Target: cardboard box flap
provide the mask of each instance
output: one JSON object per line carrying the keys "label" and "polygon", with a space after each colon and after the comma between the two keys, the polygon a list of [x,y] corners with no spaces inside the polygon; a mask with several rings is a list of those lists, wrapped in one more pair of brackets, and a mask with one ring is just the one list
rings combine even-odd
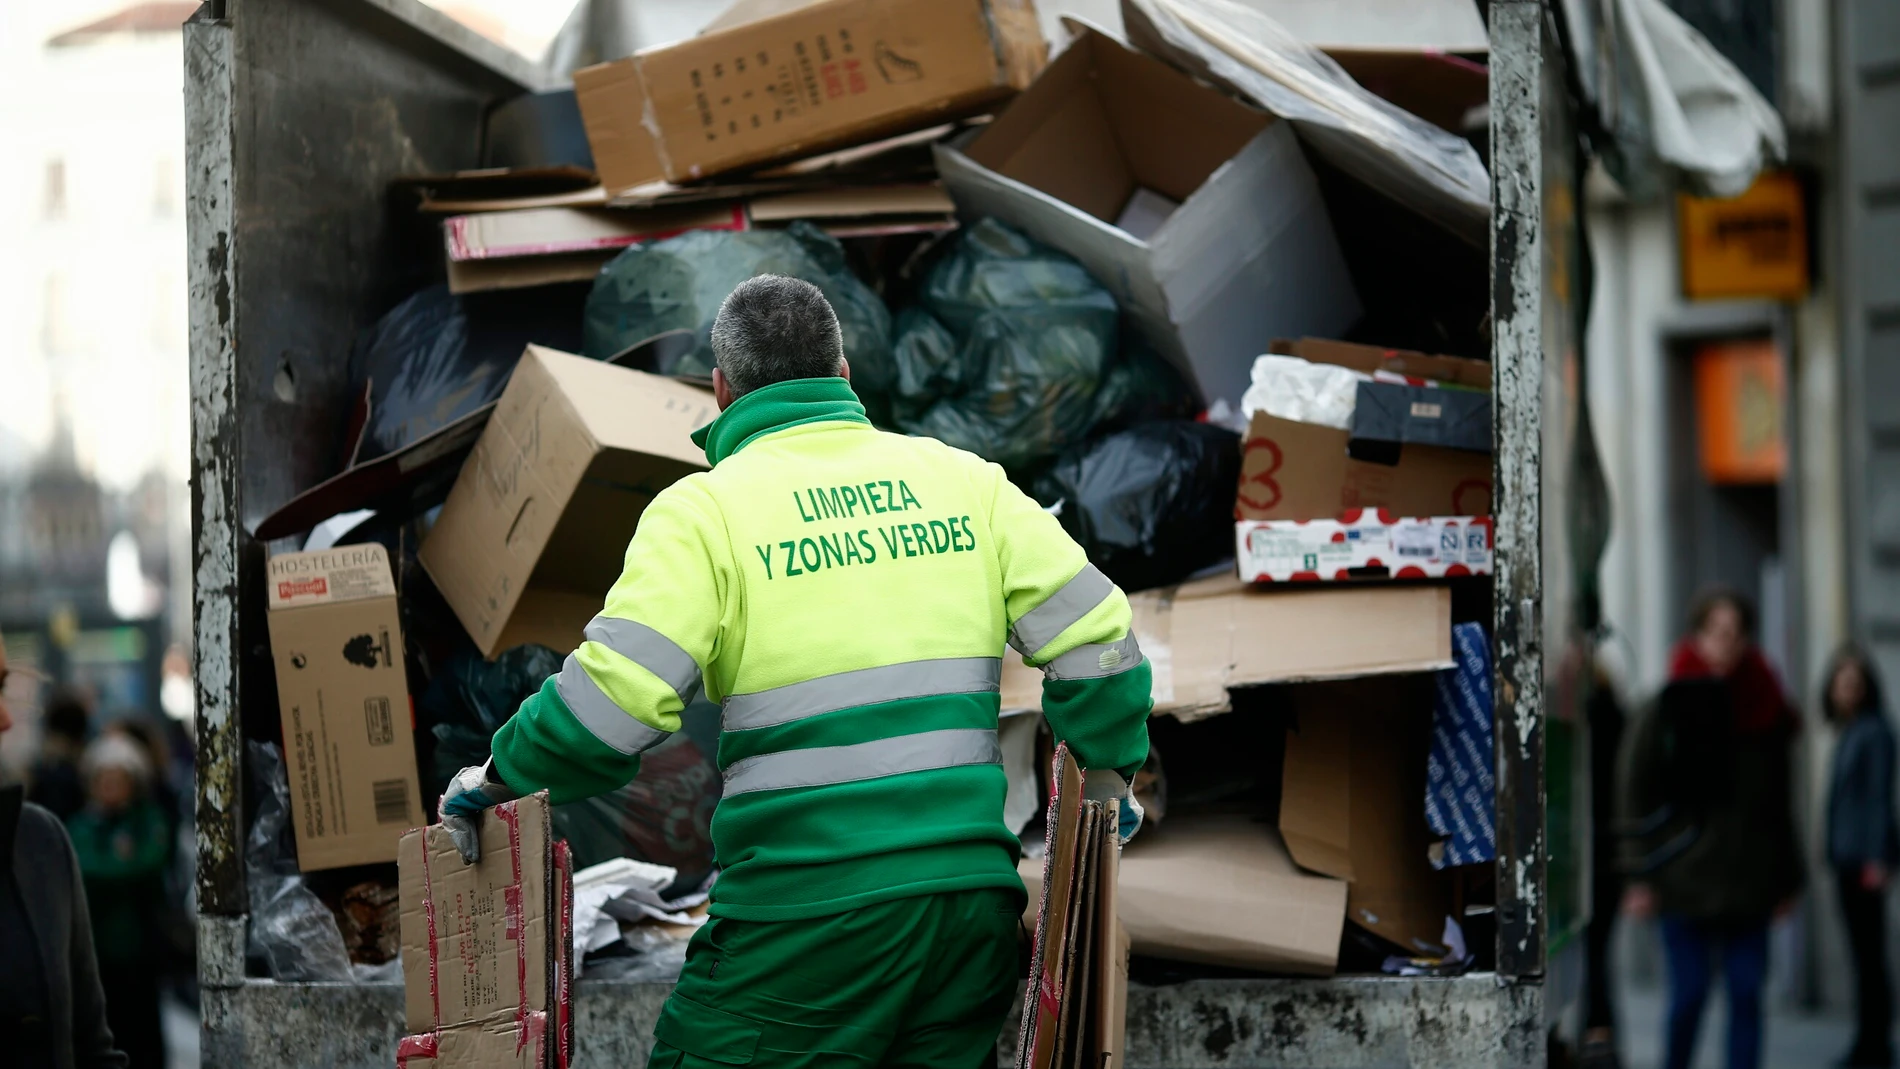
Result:
{"label": "cardboard box flap", "polygon": [[956,206],[939,184],[915,184],[817,189],[754,198],[751,203],[751,216],[755,222],[773,222],[807,218],[844,218],[868,216],[954,213]]}
{"label": "cardboard box flap", "polygon": [[1317,684],[1301,688],[1295,698],[1296,727],[1288,733],[1279,823],[1295,860],[1307,868],[1349,880],[1347,919],[1415,953],[1442,954],[1442,933],[1451,905],[1448,875],[1432,868],[1428,854],[1433,839],[1424,817],[1425,766],[1431,732],[1432,680],[1425,675]]}
{"label": "cardboard box flap", "polygon": [[311,552],[280,554],[267,561],[268,587],[268,609],[277,611],[312,605],[339,603],[379,597],[393,597],[397,594],[385,547],[376,542]]}
{"label": "cardboard box flap", "polygon": [[579,69],[573,75],[577,102],[596,167],[608,192],[668,178],[656,138],[641,121],[648,103],[638,64],[625,60]]}
{"label": "cardboard box flap", "polygon": [[1076,207],[1106,223],[1112,223],[1138,187],[1147,187],[1177,202],[1185,202],[1204,181],[1275,119],[1179,74],[1160,61],[1128,49],[1096,30],[1089,29],[1049,66],[1038,81],[1036,93],[1013,103],[968,146],[968,157],[987,168]]}
{"label": "cardboard box flap", "polygon": [[[1169,959],[1309,975],[1329,975],[1335,970],[1348,890],[1345,881],[1299,871],[1273,827],[1233,815],[1171,816],[1167,823],[1145,828],[1120,855],[1116,894],[1119,915],[1135,952]],[[1019,865],[1033,904],[1040,893],[1041,863],[1025,861]]]}
{"label": "cardboard box flap", "polygon": [[[1130,595],[1136,637],[1151,664],[1156,714],[1191,720],[1227,711],[1229,687],[1396,672],[1419,672],[1451,667],[1450,591],[1443,587],[1374,585],[1297,590],[1264,590],[1248,586],[1231,575]],[[1011,653],[1004,658],[1002,705],[1011,709],[1040,709],[1043,676]]]}

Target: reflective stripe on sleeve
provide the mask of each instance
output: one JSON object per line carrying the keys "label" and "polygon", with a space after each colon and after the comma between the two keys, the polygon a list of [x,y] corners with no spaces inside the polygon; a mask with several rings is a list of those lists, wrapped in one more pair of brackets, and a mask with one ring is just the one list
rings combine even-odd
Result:
{"label": "reflective stripe on sleeve", "polygon": [[636,621],[602,615],[596,617],[585,627],[584,638],[600,644],[648,670],[678,694],[683,704],[689,702],[700,683],[701,675],[698,664],[689,653],[655,629]]}
{"label": "reflective stripe on sleeve", "polygon": [[723,798],[751,792],[855,782],[914,772],[970,765],[1000,765],[1004,759],[994,729],[948,729],[901,736],[850,745],[787,750],[756,756],[736,762],[725,771]]}
{"label": "reflective stripe on sleeve", "polygon": [[1031,656],[1055,640],[1066,630],[1082,619],[1113,592],[1114,584],[1093,565],[1089,564],[1040,604],[1020,617],[1011,629],[1010,644],[1025,656]]}
{"label": "reflective stripe on sleeve", "polygon": [[570,653],[556,681],[556,692],[581,724],[605,744],[620,753],[630,755],[642,752],[667,738],[670,733],[644,723],[622,708],[603,692],[574,655]]}
{"label": "reflective stripe on sleeve", "polygon": [[1101,678],[1118,674],[1136,667],[1143,661],[1143,655],[1132,631],[1114,643],[1084,644],[1055,658],[1042,669],[1047,680],[1076,680]]}
{"label": "reflective stripe on sleeve", "polygon": [[996,693],[1000,691],[1001,659],[993,657],[920,660],[845,672],[761,691],[730,696],[725,700],[723,724],[726,730],[744,730],[771,727],[838,710],[910,698],[959,693]]}

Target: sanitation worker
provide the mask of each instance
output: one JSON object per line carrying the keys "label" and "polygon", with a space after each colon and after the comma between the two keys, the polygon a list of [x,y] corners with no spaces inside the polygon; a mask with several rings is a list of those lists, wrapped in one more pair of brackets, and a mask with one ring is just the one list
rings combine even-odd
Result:
{"label": "sanitation worker", "polygon": [[1015,869],[1020,843],[1002,819],[1007,784],[997,737],[1001,659],[1006,643],[1042,672],[1045,718],[1090,774],[1090,795],[1122,794],[1124,842],[1142,818],[1125,785],[1146,757],[1151,672],[1132,634],[1129,602],[1071,538],[995,465],[934,440],[877,432],[853,391],[838,320],[820,290],[803,281],[763,274],[725,298],[711,333],[718,418],[693,434],[713,467],[664,489],[642,513],[621,574],[565,665],[496,732],[487,764],[460,772],[445,793],[441,813],[464,840],[480,809],[544,788],[558,804],[619,788],[637,774],[641,754],[679,728],[682,707],[701,688],[724,708],[718,755],[724,790],[711,827],[722,875],[656,1028],[650,1069],[856,1065],[972,1068],[989,1064],[1016,982],[1024,887]]}

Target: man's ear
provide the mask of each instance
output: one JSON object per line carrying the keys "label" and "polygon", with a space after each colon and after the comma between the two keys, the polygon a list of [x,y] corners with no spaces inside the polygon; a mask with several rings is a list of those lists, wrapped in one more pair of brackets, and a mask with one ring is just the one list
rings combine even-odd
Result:
{"label": "man's ear", "polygon": [[839,376],[849,383],[851,378],[851,369],[847,358],[841,357],[840,364]]}
{"label": "man's ear", "polygon": [[730,386],[721,370],[715,366],[712,373],[713,389],[718,410],[723,411],[730,406],[734,399]]}

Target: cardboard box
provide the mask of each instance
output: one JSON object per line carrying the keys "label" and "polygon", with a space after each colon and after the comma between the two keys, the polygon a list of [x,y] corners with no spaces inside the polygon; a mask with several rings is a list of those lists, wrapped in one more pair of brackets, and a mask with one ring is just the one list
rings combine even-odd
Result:
{"label": "cardboard box", "polygon": [[[1328,520],[1363,509],[1382,509],[1396,516],[1486,516],[1491,512],[1492,467],[1489,455],[1429,445],[1406,445],[1398,450],[1396,464],[1356,459],[1349,453],[1352,439],[1349,431],[1286,420],[1259,411],[1252,418],[1243,448],[1243,461],[1235,512],[1237,520]],[[1420,383],[1437,382],[1488,391],[1492,372],[1489,362],[1311,338],[1273,340],[1270,352],[1367,373],[1395,374]]]}
{"label": "cardboard box", "polygon": [[[1119,857],[1118,911],[1134,952],[1155,957],[1291,974],[1325,976],[1334,973],[1346,911],[1347,887],[1345,880],[1305,873],[1294,864],[1276,828],[1236,815],[1183,815],[1142,830]],[[1019,867],[1034,903],[1040,894],[1042,864],[1025,860]]]}
{"label": "cardboard box", "polygon": [[[1130,595],[1136,636],[1151,665],[1156,713],[1191,721],[1228,710],[1228,687],[1385,673],[1430,671],[1452,666],[1450,590],[1427,586],[1345,586],[1304,590],[1252,589],[1231,575]],[[1001,688],[1004,709],[1041,709],[1042,674],[1014,657],[1005,657]]]}
{"label": "cardboard box", "polygon": [[1029,84],[1046,60],[1046,49],[1031,0],[823,0],[575,72],[577,96],[597,168],[609,194],[660,179],[675,183],[853,144],[981,112]]}
{"label": "cardboard box", "polygon": [[1491,574],[1493,556],[1492,523],[1488,517],[1399,518],[1380,510],[1353,512],[1338,520],[1288,521],[1239,521],[1236,525],[1236,560],[1239,577],[1250,582],[1317,582],[1372,577],[1410,579]]}
{"label": "cardboard box", "polygon": [[1308,520],[1332,518],[1363,509],[1382,509],[1401,516],[1489,516],[1492,493],[1492,461],[1488,454],[1430,446],[1405,446],[1396,465],[1354,459],[1348,453],[1350,434],[1345,430],[1285,420],[1260,411],[1252,418],[1244,445],[1235,515],[1240,520]]}
{"label": "cardboard box", "polygon": [[474,866],[464,862],[441,825],[412,829],[402,837],[399,861],[406,1032],[398,1051],[399,1065],[433,1064],[449,1069],[565,1069],[571,1053],[572,865],[564,842],[554,841],[548,796],[541,793],[500,805],[481,816],[481,858]]}
{"label": "cardboard box", "polygon": [[[967,217],[992,215],[1073,256],[1114,293],[1121,308],[1152,343],[1183,370],[1207,402],[1223,397],[1236,402],[1246,388],[1252,361],[1276,335],[1341,332],[1359,316],[1360,307],[1312,171],[1290,126],[1092,30],[1085,30],[1032,85],[961,151],[939,144],[938,165],[943,181]],[[1145,240],[1116,225],[1138,196],[1147,204],[1159,203],[1143,191],[1178,204]],[[1141,230],[1153,225],[1158,213],[1142,209],[1126,217]]]}
{"label": "cardboard box", "polygon": [[266,566],[268,619],[300,869],[307,871],[395,860],[399,836],[423,818],[397,596],[386,551],[379,543],[273,556]]}
{"label": "cardboard box", "polygon": [[1451,906],[1451,883],[1428,859],[1435,837],[1427,827],[1423,807],[1434,695],[1431,676],[1411,675],[1316,684],[1300,688],[1295,697],[1296,725],[1287,737],[1279,826],[1293,860],[1306,869],[1347,881],[1346,919],[1415,953],[1438,956],[1447,950],[1440,941]]}
{"label": "cardboard box", "polygon": [[574,648],[619,571],[639,516],[655,495],[682,476],[706,467],[704,455],[689,439],[690,432],[713,418],[716,409],[710,392],[671,379],[532,346],[528,347],[421,548],[420,560],[485,657],[529,641],[560,649]]}

